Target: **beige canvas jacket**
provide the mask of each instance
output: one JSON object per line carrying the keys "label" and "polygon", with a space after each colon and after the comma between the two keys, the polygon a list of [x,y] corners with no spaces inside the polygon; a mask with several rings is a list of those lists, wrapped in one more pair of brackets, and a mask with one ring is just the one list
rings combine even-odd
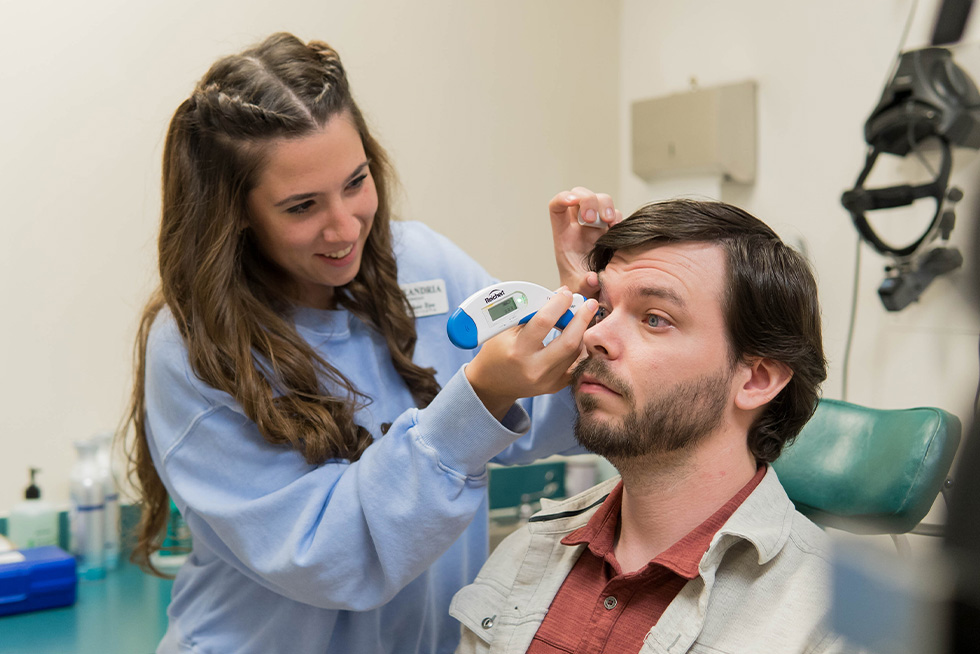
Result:
{"label": "beige canvas jacket", "polygon": [[[766,654],[819,653],[844,651],[842,642],[825,628],[829,597],[830,570],[828,538],[819,528],[795,510],[771,467],[760,483],[714,537],[699,566],[699,576],[687,583],[646,637],[640,653]],[[563,502],[545,502],[541,511],[494,550],[473,584],[460,589],[451,603],[450,614],[461,622],[462,639],[456,653],[525,653],[558,590],[585,545],[563,546],[560,539],[585,524],[620,478],[616,477]]]}

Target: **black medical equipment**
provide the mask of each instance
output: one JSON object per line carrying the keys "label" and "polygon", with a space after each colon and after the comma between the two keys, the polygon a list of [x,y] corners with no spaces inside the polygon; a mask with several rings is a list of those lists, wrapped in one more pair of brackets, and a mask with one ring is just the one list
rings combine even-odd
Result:
{"label": "black medical equipment", "polygon": [[936,16],[931,43],[933,46],[950,44],[960,41],[973,6],[973,0],[944,0]]}
{"label": "black medical equipment", "polygon": [[[843,193],[841,199],[861,237],[877,251],[892,261],[885,269],[887,276],[879,288],[879,296],[888,311],[899,311],[917,299],[934,278],[958,268],[963,262],[958,249],[945,244],[955,224],[954,205],[962,196],[960,189],[948,187],[952,166],[952,146],[980,149],[980,93],[971,79],[953,60],[949,50],[937,46],[904,52],[877,105],[865,123],[865,139],[869,146],[865,164],[853,188]],[[885,153],[905,157],[927,141],[935,142],[942,157],[933,181],[917,185],[906,184],[880,188],[865,188],[864,184],[880,154]],[[905,206],[926,198],[933,198],[936,206],[930,225],[914,241],[896,247],[882,239],[867,220],[866,212]],[[938,237],[944,244],[931,249],[925,249]]]}

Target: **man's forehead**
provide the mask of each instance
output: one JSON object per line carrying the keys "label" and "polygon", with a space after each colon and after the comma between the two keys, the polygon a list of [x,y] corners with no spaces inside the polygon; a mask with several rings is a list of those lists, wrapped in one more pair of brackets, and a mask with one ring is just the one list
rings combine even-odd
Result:
{"label": "man's forehead", "polygon": [[598,273],[600,291],[608,290],[611,283],[618,292],[634,295],[661,297],[683,305],[685,296],[699,288],[704,289],[714,287],[720,292],[726,264],[726,258],[723,248],[716,243],[702,242],[684,242],[647,245],[619,250],[614,253],[604,270]]}
{"label": "man's forehead", "polygon": [[659,298],[673,303],[681,307],[686,305],[683,291],[676,288],[669,282],[644,280],[641,275],[632,275],[627,274],[618,276],[613,275],[606,277],[603,273],[599,273],[599,291],[601,296],[608,292],[609,277],[613,279],[618,294],[629,297],[644,298]]}

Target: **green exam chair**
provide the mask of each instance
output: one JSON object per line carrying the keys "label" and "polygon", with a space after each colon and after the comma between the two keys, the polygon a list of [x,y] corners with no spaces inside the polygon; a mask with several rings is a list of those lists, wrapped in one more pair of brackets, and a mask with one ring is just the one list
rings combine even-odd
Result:
{"label": "green exam chair", "polygon": [[957,416],[937,408],[917,408],[897,410],[873,409],[838,400],[821,399],[814,415],[794,442],[787,446],[773,465],[787,493],[799,511],[821,526],[862,534],[901,534],[909,532],[938,536],[942,529],[929,524],[916,528],[932,506],[938,494],[945,489],[950,468],[960,440],[961,424]]}

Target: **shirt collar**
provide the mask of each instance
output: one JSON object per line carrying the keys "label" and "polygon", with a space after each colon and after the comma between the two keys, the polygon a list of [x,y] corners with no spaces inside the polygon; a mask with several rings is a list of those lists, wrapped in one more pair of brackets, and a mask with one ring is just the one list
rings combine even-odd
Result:
{"label": "shirt collar", "polygon": [[[767,475],[767,466],[763,465],[746,485],[705,521],[651,561],[649,565],[660,565],[687,579],[692,579],[699,575],[699,566],[715,537],[767,476],[774,476],[774,472]],[[595,556],[605,559],[618,568],[612,553],[616,538],[622,501],[622,482],[619,482],[585,525],[567,535],[561,542],[566,545],[585,544]]]}
{"label": "shirt collar", "polygon": [[323,310],[300,306],[292,307],[291,315],[299,332],[309,340],[339,339],[349,337],[351,313],[343,309],[337,310]]}

